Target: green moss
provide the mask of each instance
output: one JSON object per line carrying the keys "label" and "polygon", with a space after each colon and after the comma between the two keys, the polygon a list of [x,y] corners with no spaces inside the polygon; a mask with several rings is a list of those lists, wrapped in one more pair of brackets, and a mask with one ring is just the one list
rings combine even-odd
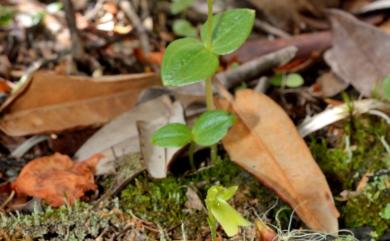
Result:
{"label": "green moss", "polygon": [[177,177],[171,176],[161,180],[152,180],[145,174],[138,176],[121,194],[121,203],[123,208],[131,210],[136,215],[148,221],[159,224],[162,228],[176,232],[176,236],[180,237],[181,232],[180,225],[184,223],[188,237],[198,237],[203,228],[207,228],[207,214],[205,210],[195,210],[186,208],[185,204],[187,201],[186,192],[188,187],[191,187],[197,191],[202,202],[206,196],[208,188],[216,184],[220,184],[224,186],[240,185],[234,204],[238,206],[241,213],[249,215],[248,210],[245,210],[245,206],[251,201],[255,207],[260,213],[275,200],[275,196],[259,184],[257,180],[230,161],[219,161],[215,166],[202,170],[190,175]]}
{"label": "green moss", "polygon": [[[315,158],[318,162],[327,177],[334,195],[337,196],[344,190],[355,191],[358,184],[364,175],[370,173],[374,174],[381,170],[390,169],[389,154],[380,139],[390,140],[390,126],[380,119],[373,117],[357,117],[345,121],[340,129],[345,134],[335,138],[338,140],[332,143],[322,137],[313,136],[310,143],[310,147]],[[390,201],[390,193],[387,183],[390,183],[387,176],[381,176],[370,181],[359,195],[349,197],[347,202],[338,202],[337,204],[341,213],[341,221],[345,224],[347,228],[352,228],[368,226],[372,228],[377,235],[381,235],[386,231],[390,231],[389,221],[384,219],[380,214]]]}
{"label": "green moss", "polygon": [[375,180],[369,183],[361,194],[348,200],[346,205],[343,210],[343,215],[345,218],[346,225],[349,227],[361,227],[368,226],[372,228],[377,235],[382,235],[385,231],[389,231],[390,225],[390,220],[381,214],[385,211],[386,207],[390,202],[390,195],[389,188],[390,178],[386,176],[375,177]]}
{"label": "green moss", "polygon": [[[91,239],[95,240],[104,230],[108,230],[113,227],[124,228],[126,224],[123,219],[126,215],[120,212],[116,213],[114,209],[103,208],[99,210],[95,210],[92,205],[81,202],[77,202],[72,206],[61,206],[60,208],[54,209],[47,207],[42,211],[35,211],[30,215],[17,213],[12,215],[1,215],[0,230],[7,230],[3,233],[0,233],[4,237],[13,237],[13,240],[26,240],[30,239],[39,240],[51,240],[55,241],[66,240],[74,241]],[[129,214],[127,219],[131,220]]]}
{"label": "green moss", "polygon": [[181,210],[186,200],[185,195],[185,190],[180,180],[170,177],[160,180],[149,180],[145,174],[135,178],[135,182],[124,190],[121,195],[121,201],[123,208],[132,210],[138,217],[156,222],[165,227],[169,227],[177,225],[186,216]]}

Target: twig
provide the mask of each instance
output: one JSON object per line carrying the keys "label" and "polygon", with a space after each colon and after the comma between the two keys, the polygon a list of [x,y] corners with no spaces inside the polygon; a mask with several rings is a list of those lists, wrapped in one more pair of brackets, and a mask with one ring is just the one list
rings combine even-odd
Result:
{"label": "twig", "polygon": [[297,51],[297,47],[291,46],[263,56],[257,58],[242,65],[235,69],[220,73],[216,75],[216,79],[220,81],[226,88],[230,88],[242,82],[253,79],[257,77],[264,72],[276,67],[283,65],[287,63],[294,58]]}
{"label": "twig", "polygon": [[283,38],[290,38],[291,36],[290,34],[278,28],[277,28],[265,21],[264,21],[257,19],[255,21],[255,27],[258,28],[263,31],[270,34]]}
{"label": "twig", "polygon": [[77,28],[75,13],[73,5],[72,0],[63,0],[64,9],[66,16],[66,20],[71,36],[72,48],[71,52],[74,59],[77,60],[83,60],[85,55],[84,46],[84,45],[80,37],[80,34]]}
{"label": "twig", "polygon": [[150,50],[149,39],[147,33],[140,19],[136,13],[134,9],[134,8],[129,0],[121,0],[119,4],[120,7],[124,12],[129,20],[131,21],[139,35],[140,43],[141,41],[141,46],[145,54],[150,53],[151,49]]}
{"label": "twig", "polygon": [[234,54],[223,57],[224,61],[228,61],[232,58],[236,58],[240,62],[246,62],[252,60],[258,56],[262,56],[279,50],[289,46],[294,46],[298,48],[296,58],[306,58],[312,55],[313,52],[321,52],[326,50],[331,47],[332,41],[332,35],[330,31],[324,31],[315,33],[303,34],[289,38],[284,38],[272,40],[266,40],[262,39],[254,40],[250,40],[243,44],[243,46]]}

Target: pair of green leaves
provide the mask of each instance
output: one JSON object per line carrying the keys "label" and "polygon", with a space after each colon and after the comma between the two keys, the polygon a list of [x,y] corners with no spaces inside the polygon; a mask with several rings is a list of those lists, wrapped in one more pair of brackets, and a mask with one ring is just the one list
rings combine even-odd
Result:
{"label": "pair of green leaves", "polygon": [[169,124],[161,128],[154,133],[152,137],[152,143],[159,146],[164,147],[182,147],[192,142],[202,146],[211,146],[219,142],[226,134],[229,128],[234,124],[235,120],[234,116],[224,111],[220,110],[215,110],[203,113],[196,121],[192,129],[192,130],[184,124],[178,123]]}
{"label": "pair of green leaves", "polygon": [[[250,35],[254,23],[255,15],[255,11],[248,9],[234,9],[215,15],[212,19],[212,30],[210,38],[208,30],[208,21],[201,27],[201,40],[194,38],[186,38],[177,40],[171,43],[168,47],[165,54],[162,65],[162,78],[165,86],[179,86],[186,85],[204,80],[212,76],[216,71],[219,65],[219,61],[218,56],[228,54],[239,48]],[[208,46],[209,39],[211,39],[211,46]]]}
{"label": "pair of green leaves", "polygon": [[251,223],[241,216],[227,201],[233,197],[237,190],[239,186],[234,186],[229,188],[225,188],[221,186],[212,186],[208,191],[206,199],[206,205],[208,210],[209,216],[209,224],[212,231],[212,236],[215,236],[216,222],[220,223],[222,227],[226,233],[229,237],[233,236],[237,234],[240,226],[249,226]]}
{"label": "pair of green leaves", "polygon": [[304,84],[304,80],[302,76],[298,74],[294,73],[290,74],[287,75],[287,76],[280,74],[275,75],[271,80],[271,84],[275,86],[285,86],[291,88],[296,88],[301,86]]}

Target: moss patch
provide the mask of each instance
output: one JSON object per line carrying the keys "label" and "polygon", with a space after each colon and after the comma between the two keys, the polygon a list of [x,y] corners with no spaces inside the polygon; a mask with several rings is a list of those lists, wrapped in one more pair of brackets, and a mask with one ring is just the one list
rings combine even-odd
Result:
{"label": "moss patch", "polygon": [[354,117],[353,119],[345,121],[337,131],[343,133],[341,136],[337,137],[335,142],[331,143],[323,137],[314,136],[310,143],[310,147],[314,156],[325,173],[330,183],[334,195],[337,196],[344,190],[355,191],[359,183],[365,175],[371,174],[371,178],[362,191],[348,198],[347,202],[336,202],[341,212],[341,222],[348,228],[370,227],[376,235],[380,236],[385,232],[390,230],[390,223],[380,215],[390,200],[389,178],[388,174],[376,177],[377,173],[390,168],[389,155],[384,145],[383,140],[389,142],[390,138],[390,127],[383,120],[373,117]]}
{"label": "moss patch", "polygon": [[241,213],[247,216],[254,214],[248,211],[248,206],[251,205],[260,213],[266,210],[276,198],[272,193],[260,185],[258,181],[233,163],[229,161],[219,161],[214,167],[208,168],[187,176],[175,177],[171,176],[161,180],[152,180],[145,174],[139,176],[121,193],[121,203],[123,208],[132,210],[134,214],[144,219],[160,225],[167,230],[171,230],[175,238],[180,234],[180,225],[184,222],[188,238],[197,238],[204,230],[208,231],[207,220],[207,215],[205,210],[195,210],[187,208],[185,204],[187,201],[186,191],[188,187],[196,190],[202,202],[206,196],[208,188],[216,184],[220,184],[224,186],[240,185],[234,203]]}

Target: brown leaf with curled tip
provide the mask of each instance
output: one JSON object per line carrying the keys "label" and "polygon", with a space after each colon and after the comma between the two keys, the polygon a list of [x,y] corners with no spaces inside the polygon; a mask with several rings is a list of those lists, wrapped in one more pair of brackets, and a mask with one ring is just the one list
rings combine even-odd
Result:
{"label": "brown leaf with curled tip", "polygon": [[229,101],[223,100],[217,101],[219,107],[236,114],[237,122],[223,140],[223,144],[233,161],[258,178],[262,183],[275,191],[280,197],[291,205],[306,225],[314,230],[326,232],[338,232],[338,219],[339,213],[335,207],[331,192],[323,174],[313,158],[303,139],[301,138],[294,125],[283,109],[267,96],[250,90],[241,90],[236,93],[236,98]]}
{"label": "brown leaf with curled tip", "polygon": [[97,186],[94,182],[94,177],[93,175],[95,168],[102,156],[98,154],[85,161],[78,163],[73,162],[68,156],[57,153],[56,154],[36,159],[28,163],[23,169],[12,186],[16,193],[30,196],[42,199],[49,203],[51,206],[56,207],[60,206],[66,203],[71,204],[76,200],[82,197],[86,191],[96,190]]}

